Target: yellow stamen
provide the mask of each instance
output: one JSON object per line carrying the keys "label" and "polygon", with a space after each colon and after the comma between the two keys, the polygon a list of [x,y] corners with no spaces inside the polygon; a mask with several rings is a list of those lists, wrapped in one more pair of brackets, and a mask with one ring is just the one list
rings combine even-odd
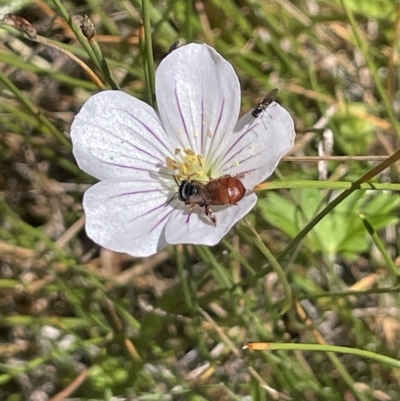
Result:
{"label": "yellow stamen", "polygon": [[166,162],[167,168],[173,170],[175,176],[178,182],[184,180],[188,180],[209,181],[209,177],[204,169],[205,161],[203,156],[195,152],[191,149],[185,148],[186,149],[178,148],[174,150],[175,158],[167,157]]}

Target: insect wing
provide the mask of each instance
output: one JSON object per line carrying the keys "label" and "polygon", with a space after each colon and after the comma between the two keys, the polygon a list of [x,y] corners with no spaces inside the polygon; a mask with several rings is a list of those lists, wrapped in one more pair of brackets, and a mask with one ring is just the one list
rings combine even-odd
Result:
{"label": "insect wing", "polygon": [[276,98],[278,91],[278,89],[274,88],[276,89],[271,90],[261,101],[254,109],[251,114],[255,118],[259,117],[259,116]]}
{"label": "insect wing", "polygon": [[264,108],[268,107],[276,98],[278,93],[278,89],[274,88],[276,89],[271,90],[263,99],[260,103],[261,104],[265,107]]}
{"label": "insect wing", "polygon": [[203,195],[204,198],[208,197],[208,203],[211,205],[222,205],[229,204],[228,181],[229,177],[219,179],[215,179],[209,182],[206,187],[207,193]]}

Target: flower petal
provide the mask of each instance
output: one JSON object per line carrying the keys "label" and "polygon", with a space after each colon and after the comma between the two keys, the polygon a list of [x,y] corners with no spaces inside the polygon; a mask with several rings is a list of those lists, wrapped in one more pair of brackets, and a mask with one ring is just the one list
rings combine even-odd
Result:
{"label": "flower petal", "polygon": [[174,150],[162,127],[157,113],[149,106],[143,102],[121,91],[103,91],[91,97],[84,105],[74,120],[71,129],[71,136],[73,144],[73,152],[80,168],[90,174],[99,179],[115,177],[128,176],[135,170],[150,171],[154,172],[158,170],[157,166],[165,165],[166,156],[171,156],[170,150]]}
{"label": "flower petal", "polygon": [[141,257],[152,255],[167,245],[164,235],[164,225],[174,210],[167,204],[173,193],[163,188],[159,183],[142,172],[139,177],[110,179],[102,181],[88,189],[84,196],[83,204],[86,216],[86,230],[89,237],[99,244],[109,249],[120,252],[125,252],[134,256]]}
{"label": "flower petal", "polygon": [[227,146],[221,152],[224,156],[219,162],[219,168],[222,174],[238,175],[247,190],[251,190],[258,184],[270,176],[273,173],[281,158],[293,147],[295,135],[293,119],[287,111],[277,103],[273,102],[259,117],[254,118],[251,111],[244,115],[238,122],[235,128],[235,133],[236,141],[232,144]]}
{"label": "flower petal", "polygon": [[189,206],[182,203],[185,207],[175,208],[166,225],[165,234],[166,241],[171,244],[181,244],[185,243],[206,245],[211,246],[217,244],[237,221],[244,217],[255,205],[258,196],[253,193],[246,196],[236,204],[222,207],[212,207],[214,213],[216,218],[216,225],[214,226],[209,217],[206,216],[204,209],[197,205],[189,217]]}
{"label": "flower petal", "polygon": [[160,116],[165,129],[174,139],[176,147],[188,148],[208,159],[214,159],[213,154],[219,150],[223,141],[227,140],[225,133],[231,134],[238,116],[240,107],[240,87],[237,75],[230,64],[224,59],[212,48],[205,44],[189,44],[176,49],[160,63],[156,73],[156,94]]}

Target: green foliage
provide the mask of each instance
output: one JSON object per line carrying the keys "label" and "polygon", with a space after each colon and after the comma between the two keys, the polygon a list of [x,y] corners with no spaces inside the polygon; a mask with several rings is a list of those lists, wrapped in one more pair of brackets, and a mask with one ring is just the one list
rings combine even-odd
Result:
{"label": "green foliage", "polygon": [[122,359],[109,356],[100,364],[96,364],[91,370],[89,378],[89,382],[97,392],[103,392],[109,388],[118,387],[123,384],[126,384],[128,377],[128,373]]}
{"label": "green foliage", "polygon": [[358,155],[369,154],[372,144],[375,140],[375,134],[376,134],[374,125],[367,119],[358,117],[361,115],[368,115],[367,108],[364,104],[358,104],[352,103],[345,112],[338,111],[333,118],[332,123],[336,128],[338,133],[335,138],[337,147],[338,147],[340,153]]}
{"label": "green foliage", "polygon": [[[400,198],[393,196],[389,193],[383,193],[366,195],[365,191],[360,191],[351,195],[323,219],[313,230],[312,234],[306,238],[305,245],[311,253],[320,252],[332,260],[338,255],[345,255],[353,259],[357,257],[361,252],[365,252],[372,243],[359,216],[362,212],[367,217],[376,230],[400,222],[395,212],[400,207]],[[311,189],[292,190],[292,201],[277,193],[271,192],[264,198],[259,200],[258,206],[265,221],[274,226],[278,227],[292,239],[319,211],[326,206],[332,194],[309,188]]]}
{"label": "green foliage", "polygon": [[[394,0],[393,2],[384,0],[368,1],[370,0],[347,0],[346,3],[347,5],[352,11],[371,18],[376,17],[374,18],[389,19],[393,19],[396,12],[396,3]],[[334,2],[340,5],[340,0],[334,0]]]}

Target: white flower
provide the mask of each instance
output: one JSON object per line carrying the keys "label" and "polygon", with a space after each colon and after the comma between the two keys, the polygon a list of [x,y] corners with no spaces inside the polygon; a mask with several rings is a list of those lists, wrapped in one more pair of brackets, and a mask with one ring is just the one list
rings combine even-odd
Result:
{"label": "white flower", "polygon": [[[231,65],[212,48],[204,44],[189,44],[174,51],[161,62],[156,72],[156,95],[158,112],[142,101],[119,91],[104,91],[93,96],[84,105],[72,124],[71,133],[74,154],[80,168],[101,181],[86,191],[83,202],[86,218],[86,232],[98,244],[115,251],[125,252],[135,256],[147,256],[155,253],[168,244],[186,243],[212,245],[218,243],[231,227],[251,210],[257,201],[253,188],[271,175],[283,155],[291,149],[295,135],[292,119],[286,110],[274,102],[256,118],[249,112],[237,122],[240,106],[240,87],[238,78]],[[190,214],[191,206],[180,200],[177,194],[180,183],[184,180],[206,183],[225,174],[239,178],[246,190],[245,196],[235,204],[211,206],[215,222],[205,213],[205,207],[196,204]]]}

